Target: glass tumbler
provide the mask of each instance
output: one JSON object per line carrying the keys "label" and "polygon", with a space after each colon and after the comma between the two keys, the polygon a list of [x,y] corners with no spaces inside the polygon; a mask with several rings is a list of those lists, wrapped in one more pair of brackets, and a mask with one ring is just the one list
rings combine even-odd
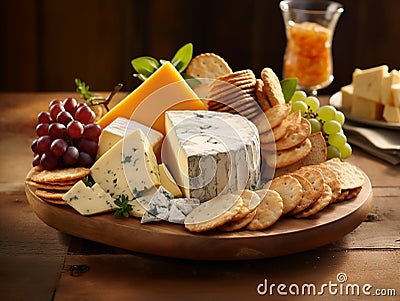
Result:
{"label": "glass tumbler", "polygon": [[286,30],[286,47],[283,65],[283,74],[285,78],[297,77],[298,83],[298,89],[304,90],[308,95],[317,95],[317,90],[329,86],[333,80],[332,44],[332,40],[338,19],[344,10],[342,4],[333,1],[313,0],[285,0],[280,2],[280,7],[284,21]]}

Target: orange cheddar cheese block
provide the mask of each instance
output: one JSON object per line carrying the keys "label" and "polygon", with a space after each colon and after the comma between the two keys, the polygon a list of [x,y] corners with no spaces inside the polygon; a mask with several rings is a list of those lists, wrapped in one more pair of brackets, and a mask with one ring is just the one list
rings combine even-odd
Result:
{"label": "orange cheddar cheese block", "polygon": [[205,104],[199,99],[195,93],[189,86],[180,74],[170,62],[166,62],[158,69],[136,89],[114,107],[97,122],[103,129],[118,117],[124,117],[139,122],[165,134],[165,120],[164,113],[168,110],[206,110]]}

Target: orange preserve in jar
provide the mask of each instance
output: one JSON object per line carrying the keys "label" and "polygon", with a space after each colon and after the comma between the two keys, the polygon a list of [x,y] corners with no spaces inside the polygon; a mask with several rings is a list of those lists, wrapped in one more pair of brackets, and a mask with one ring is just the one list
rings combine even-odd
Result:
{"label": "orange preserve in jar", "polygon": [[285,77],[297,77],[299,86],[307,87],[314,86],[322,86],[331,81],[332,70],[331,47],[331,40],[332,34],[331,30],[313,22],[305,22],[301,23],[295,23],[287,28],[287,43],[284,61],[284,73]]}

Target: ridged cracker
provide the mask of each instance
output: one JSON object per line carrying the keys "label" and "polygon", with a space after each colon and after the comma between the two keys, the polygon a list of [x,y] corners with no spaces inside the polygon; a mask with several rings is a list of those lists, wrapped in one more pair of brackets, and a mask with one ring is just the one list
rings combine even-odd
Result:
{"label": "ridged cracker", "polygon": [[324,186],[325,182],[322,174],[319,170],[315,169],[311,169],[301,168],[300,169],[294,172],[294,173],[299,174],[307,179],[313,186],[313,187],[317,194],[317,198],[319,198],[322,194],[324,190]]}
{"label": "ridged cracker", "polygon": [[215,79],[220,76],[230,73],[232,73],[232,69],[231,69],[226,61],[220,56],[213,53],[203,53],[193,58],[189,64],[186,70],[186,74],[196,78],[204,78]]}
{"label": "ridged cracker", "polygon": [[301,200],[297,206],[292,210],[287,214],[289,215],[294,215],[304,210],[315,202],[318,198],[318,194],[315,190],[312,184],[305,178],[299,174],[294,173],[290,174],[290,175],[294,177],[298,180],[302,187],[302,191],[303,191]]}
{"label": "ridged cracker", "polygon": [[277,126],[282,123],[285,118],[290,114],[291,106],[290,104],[284,104],[280,105],[277,105],[266,111],[261,115],[253,121],[257,128],[260,134],[262,134],[269,131],[273,128]]}
{"label": "ridged cracker", "polygon": [[283,208],[283,201],[280,195],[275,191],[268,189],[257,190],[256,192],[260,197],[262,199],[260,204],[257,208],[256,213],[252,220],[246,227],[246,229],[251,230],[264,230],[272,225],[281,217]]}
{"label": "ridged cracker", "polygon": [[317,164],[319,165],[310,166],[310,168],[312,167],[316,168],[321,171],[322,174],[324,178],[325,183],[331,188],[332,192],[332,196],[331,203],[336,201],[339,197],[341,193],[341,185],[336,171],[327,165],[321,164]]}
{"label": "ridged cracker", "polygon": [[326,184],[325,183],[323,187],[324,187],[322,195],[317,199],[317,201],[307,208],[294,216],[297,218],[303,218],[311,216],[316,214],[321,211],[330,204],[330,201],[332,197],[332,191],[330,187]]}
{"label": "ridged cracker", "polygon": [[285,101],[282,89],[278,78],[275,73],[272,69],[267,67],[262,70],[261,74],[261,78],[264,84],[264,88],[263,88],[268,98],[270,104],[273,106],[280,104],[285,104]]}
{"label": "ridged cracker", "polygon": [[226,223],[232,220],[234,216],[238,213],[240,209],[243,205],[243,201],[241,197],[237,195],[231,194],[227,194],[225,195],[220,195],[208,201],[203,203],[199,206],[194,209],[188,215],[185,220],[185,228],[192,232],[199,232],[208,231],[221,226]]}
{"label": "ridged cracker", "polygon": [[291,149],[282,151],[278,151],[275,153],[270,153],[269,160],[267,160],[267,163],[270,167],[281,168],[291,165],[303,159],[310,153],[311,149],[311,141],[307,138],[304,142],[297,146]]}

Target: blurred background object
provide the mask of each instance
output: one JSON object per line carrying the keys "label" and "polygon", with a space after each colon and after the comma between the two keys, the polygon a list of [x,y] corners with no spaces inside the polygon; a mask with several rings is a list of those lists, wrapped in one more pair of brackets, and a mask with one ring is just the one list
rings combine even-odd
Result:
{"label": "blurred background object", "polygon": [[[158,58],[170,59],[178,48],[189,42],[193,42],[195,55],[205,52],[214,52],[223,57],[235,71],[250,67],[258,75],[265,66],[271,67],[281,78],[282,74],[282,63],[285,47],[285,35],[283,21],[279,8],[279,0],[249,0],[245,1],[217,0],[188,1],[182,0],[117,0],[113,1],[91,0],[56,0],[2,0],[0,4],[0,91],[75,91],[74,77],[78,77],[90,85],[92,91],[110,91],[119,82],[124,84],[123,90],[130,91],[141,83],[131,75],[135,72],[129,62],[135,57],[149,55]],[[356,67],[363,68],[384,64],[396,69],[400,69],[399,41],[400,35],[400,0],[340,0],[346,9],[338,25],[333,39],[334,81],[327,89],[321,90],[320,94],[336,92],[344,85],[350,82],[352,73]]]}

